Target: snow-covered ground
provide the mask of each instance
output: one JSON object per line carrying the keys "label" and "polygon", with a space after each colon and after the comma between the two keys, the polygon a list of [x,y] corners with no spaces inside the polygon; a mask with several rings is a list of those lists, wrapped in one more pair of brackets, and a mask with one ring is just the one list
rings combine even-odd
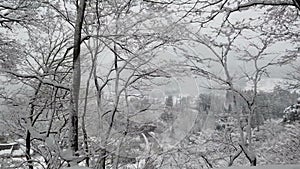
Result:
{"label": "snow-covered ground", "polygon": [[246,167],[240,166],[235,167],[223,168],[218,168],[221,169],[300,169],[300,164],[298,165],[270,165],[262,166],[248,167],[250,166]]}
{"label": "snow-covered ground", "polygon": [[74,167],[69,167],[63,169],[91,169],[91,168],[79,166],[72,166]]}

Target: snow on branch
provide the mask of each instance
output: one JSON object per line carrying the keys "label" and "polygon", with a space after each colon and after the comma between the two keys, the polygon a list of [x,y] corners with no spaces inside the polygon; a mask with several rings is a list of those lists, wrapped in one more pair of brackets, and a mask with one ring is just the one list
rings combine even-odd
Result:
{"label": "snow on branch", "polygon": [[31,79],[36,79],[40,81],[41,83],[52,86],[62,89],[67,90],[68,90],[69,92],[70,88],[69,86],[57,83],[57,82],[42,78],[42,77],[35,75],[31,75],[21,74],[13,71],[7,70],[0,70],[0,72],[4,72],[12,75],[18,78]]}
{"label": "snow on branch", "polygon": [[239,11],[244,9],[248,9],[249,7],[261,5],[266,6],[296,6],[298,8],[297,4],[300,4],[298,3],[300,2],[296,3],[293,1],[298,1],[300,0],[286,1],[276,1],[260,0],[254,0],[256,1],[252,1],[244,3],[239,4],[236,8],[228,9],[228,12],[232,12]]}

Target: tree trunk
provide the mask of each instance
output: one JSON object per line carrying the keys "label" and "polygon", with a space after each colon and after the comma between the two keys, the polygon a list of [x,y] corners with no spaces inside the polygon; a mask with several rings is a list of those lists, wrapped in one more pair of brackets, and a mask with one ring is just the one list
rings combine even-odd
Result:
{"label": "tree trunk", "polygon": [[29,169],[33,169],[32,161],[30,152],[31,148],[31,134],[29,128],[32,128],[33,126],[33,117],[34,113],[35,105],[34,106],[38,94],[42,85],[42,84],[40,81],[37,88],[35,91],[34,96],[31,101],[30,104],[30,109],[29,118],[27,122],[27,126],[28,126],[26,133],[25,146],[25,156],[28,163],[28,167]]}
{"label": "tree trunk", "polygon": [[[95,67],[95,60],[98,49],[98,47],[96,47],[96,51],[94,55],[91,51],[92,59],[92,67],[88,77],[86,86],[85,95],[84,106],[82,118],[82,126],[83,138],[84,136],[83,140],[86,154],[88,155],[86,159],[86,164],[88,168],[90,164],[89,152],[88,139],[88,135],[86,129],[85,122],[85,118],[87,111],[88,95],[89,95],[90,81],[92,77]],[[92,56],[95,55],[94,57]]]}
{"label": "tree trunk", "polygon": [[29,169],[33,169],[33,165],[32,164],[30,152],[31,146],[31,134],[29,130],[27,128],[26,139],[26,147],[25,154],[28,165],[28,167]]}
{"label": "tree trunk", "polygon": [[252,119],[253,119],[252,117],[254,113],[254,111],[253,107],[250,107],[249,109],[248,122],[246,130],[248,131],[246,131],[247,133],[247,137],[246,139],[248,142],[246,147],[245,144],[240,145],[240,146],[245,154],[250,163],[251,166],[256,166],[256,156],[253,150],[252,145],[252,131],[251,127]]}
{"label": "tree trunk", "polygon": [[[102,91],[102,87],[100,87],[97,77],[97,67],[96,69],[97,62],[97,58],[96,55],[93,61],[94,67],[93,72],[94,84],[96,88],[97,92],[97,108],[100,122],[99,123],[99,133],[98,133],[101,140],[100,147],[101,145],[100,152],[100,158],[97,160],[96,169],[105,169],[106,156],[106,152],[104,144],[104,138],[103,131],[104,133],[103,124],[103,116],[102,116],[103,111],[101,108],[102,104],[101,103]],[[102,147],[103,145],[103,149]]]}
{"label": "tree trunk", "polygon": [[78,150],[78,106],[80,87],[81,76],[80,61],[80,52],[81,36],[82,24],[83,26],[84,13],[86,4],[85,0],[80,0],[80,4],[77,7],[77,16],[75,26],[74,40],[73,61],[73,82],[71,91],[70,108],[69,123],[70,121],[69,138],[70,144],[69,146],[74,156]]}
{"label": "tree trunk", "polygon": [[97,162],[97,167],[95,168],[100,169],[105,169],[106,156],[107,154],[105,149],[101,149],[100,152],[100,156],[98,164]]}
{"label": "tree trunk", "polygon": [[240,146],[246,157],[249,161],[251,166],[256,166],[256,162],[257,162],[256,156],[252,151],[248,150],[248,149],[245,145],[241,144],[240,145]]}
{"label": "tree trunk", "polygon": [[242,152],[242,149],[239,149],[234,155],[233,157],[230,157],[230,160],[228,165],[229,167],[233,165],[233,163],[235,160],[236,159],[237,159]]}
{"label": "tree trunk", "polygon": [[91,75],[90,77],[89,75],[89,77],[86,88],[86,93],[85,97],[84,110],[82,117],[82,127],[83,137],[84,137],[83,139],[85,151],[87,156],[86,159],[86,166],[89,167],[89,159],[90,161],[89,154],[88,138],[88,137],[85,125],[85,118],[87,110],[87,100],[88,96],[89,84]]}

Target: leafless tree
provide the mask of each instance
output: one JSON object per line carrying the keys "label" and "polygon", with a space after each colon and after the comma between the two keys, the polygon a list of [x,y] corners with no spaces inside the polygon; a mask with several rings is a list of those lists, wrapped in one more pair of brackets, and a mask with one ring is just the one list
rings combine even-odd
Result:
{"label": "leafless tree", "polygon": [[[238,25],[231,25],[230,21],[228,25],[223,22],[223,27],[215,29],[217,31],[212,31],[208,34],[204,35],[197,33],[192,33],[192,41],[208,49],[213,56],[202,56],[185,49],[182,50],[188,53],[184,55],[187,57],[187,62],[186,66],[195,73],[195,74],[205,78],[214,83],[212,86],[205,86],[211,89],[220,90],[224,90],[231,93],[227,101],[230,102],[233,115],[239,120],[243,117],[242,109],[237,104],[238,100],[242,100],[246,105],[247,115],[246,126],[239,126],[240,130],[240,142],[239,144],[241,148],[233,158],[232,157],[229,164],[230,166],[243,150],[251,165],[256,165],[256,158],[251,144],[252,136],[252,131],[251,127],[254,111],[256,108],[256,100],[258,92],[258,86],[263,76],[269,76],[268,71],[270,67],[287,63],[289,60],[284,58],[281,54],[276,54],[267,50],[272,46],[276,41],[268,35],[262,35],[258,38],[254,36],[252,37],[247,35],[246,31],[252,32],[252,35],[256,34],[256,30],[249,25],[242,24]],[[238,86],[238,79],[243,79],[252,84],[253,85],[252,92],[250,96],[242,91]],[[247,68],[242,66],[233,69],[229,63],[234,61],[235,62],[241,61],[247,64]],[[213,67],[218,67],[221,69],[214,70]],[[245,39],[247,43],[244,46]],[[244,134],[244,130],[246,131],[246,135]],[[212,27],[210,30],[214,30]],[[266,58],[270,58],[267,61]]]}

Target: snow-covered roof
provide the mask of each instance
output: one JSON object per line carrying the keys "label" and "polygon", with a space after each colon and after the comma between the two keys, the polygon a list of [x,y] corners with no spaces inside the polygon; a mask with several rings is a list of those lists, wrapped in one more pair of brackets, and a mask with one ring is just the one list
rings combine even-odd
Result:
{"label": "snow-covered roof", "polygon": [[[7,156],[16,157],[21,157],[25,156],[25,152],[26,148],[24,145],[20,144],[17,142],[14,142],[10,143],[4,143],[0,144],[0,148],[1,146],[5,148],[6,149],[0,150],[0,157],[9,157]],[[33,150],[30,150],[30,154],[33,154]],[[18,146],[17,148],[15,147]]]}
{"label": "snow-covered roof", "polygon": [[3,146],[11,146],[18,145],[18,143],[17,142],[14,142],[10,143],[0,143],[0,147]]}
{"label": "snow-covered roof", "polygon": [[6,157],[11,155],[12,151],[12,149],[4,149],[6,150],[1,150],[0,153],[0,157]]}

